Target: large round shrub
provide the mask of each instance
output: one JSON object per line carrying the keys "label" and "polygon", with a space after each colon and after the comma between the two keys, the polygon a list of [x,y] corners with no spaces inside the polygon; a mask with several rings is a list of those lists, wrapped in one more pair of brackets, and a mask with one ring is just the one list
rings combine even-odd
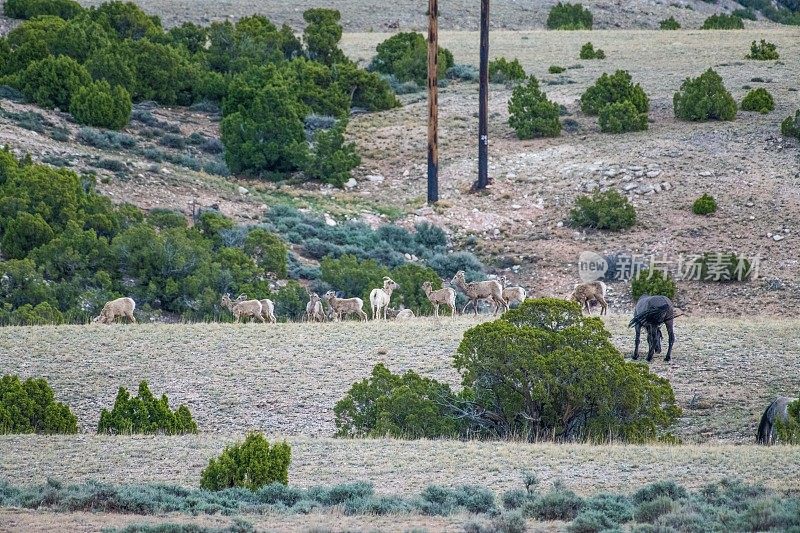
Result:
{"label": "large round shrub", "polygon": [[741,18],[735,15],[730,15],[722,13],[723,14],[716,14],[709,17],[705,20],[701,28],[705,30],[710,29],[730,30],[733,29],[744,29],[744,25]]}
{"label": "large round shrub", "polygon": [[599,77],[593,86],[589,87],[581,96],[581,110],[588,115],[598,115],[604,106],[617,102],[630,101],[640,113],[646,114],[649,110],[649,99],[640,85],[632,83],[632,79],[628,71],[618,70],[612,75],[605,73]]}
{"label": "large round shrub", "polygon": [[70,19],[80,14],[83,10],[79,3],[73,0],[5,0],[3,7],[5,17],[20,19],[28,19],[39,16],[55,16],[65,19]]}
{"label": "large round shrub", "polygon": [[680,414],[669,381],[650,372],[646,365],[626,361],[612,342],[600,319],[584,316],[576,303],[558,299],[534,299],[525,302],[496,321],[484,323],[467,330],[454,358],[454,365],[460,373],[472,399],[468,403],[473,409],[465,409],[469,421],[485,435],[534,440],[543,437],[566,441],[583,440],[643,442],[663,437]]}
{"label": "large round shrub", "polygon": [[65,56],[53,57],[52,56],[32,63],[20,74],[19,85],[22,92],[28,99],[45,108],[58,108],[66,111],[69,107],[73,95],[77,93],[78,89],[87,85],[91,82],[91,78],[87,70],[73,59]]}
{"label": "large round shrub", "polygon": [[253,258],[260,267],[266,271],[273,273],[279,277],[285,277],[287,270],[287,252],[286,245],[274,234],[262,228],[257,228],[250,231],[244,239],[243,248],[245,252],[249,257]]}
{"label": "large round shrub", "polygon": [[344,53],[337,47],[342,35],[342,28],[340,24],[341,15],[339,11],[333,9],[315,8],[306,10],[303,14],[303,18],[308,23],[304,31],[304,38],[307,48],[308,57],[313,60],[329,65],[346,61]]}
{"label": "large round shrub", "polygon": [[571,222],[574,226],[615,231],[632,227],[636,221],[636,214],[635,210],[626,197],[615,190],[611,190],[603,192],[598,191],[591,196],[586,195],[576,198],[575,206],[570,213]]}
{"label": "large round shrub", "polygon": [[561,124],[559,120],[559,106],[554,102],[548,100],[546,94],[540,88],[538,80],[532,75],[526,84],[517,86],[513,91],[508,107],[509,113],[509,124],[516,132],[519,139],[529,139],[537,137],[557,137],[561,131]]}
{"label": "large round shrub", "polygon": [[111,87],[107,81],[100,80],[78,89],[72,99],[70,106],[70,112],[78,123],[98,127],[113,129],[121,129],[129,122],[132,108],[131,98],[129,93],[121,86]]}
{"label": "large round shrub", "polygon": [[135,64],[125,48],[121,46],[112,45],[99,49],[92,54],[84,65],[95,80],[104,80],[108,82],[111,87],[120,86],[125,88],[129,94],[133,94],[136,89],[137,78]]}
{"label": "large round shrub", "polygon": [[667,274],[660,270],[642,270],[631,281],[631,289],[633,301],[637,301],[642,295],[661,295],[670,298],[674,297],[676,290],[676,285],[673,279]]}
{"label": "large round shrub", "polygon": [[758,112],[765,115],[774,109],[774,101],[772,95],[764,88],[758,88],[748,92],[741,102],[741,110],[748,111]]}
{"label": "large round shrub", "polygon": [[202,471],[200,485],[203,489],[216,491],[234,487],[240,487],[252,490],[274,483],[288,484],[288,470],[291,460],[291,446],[286,442],[270,444],[261,433],[255,432],[247,435],[243,442],[238,442],[226,447],[219,457],[210,459],[208,466]]}
{"label": "large round shrub", "polygon": [[157,34],[161,32],[161,23],[157,16],[148,15],[138,6],[132,2],[125,2],[117,0],[103,2],[98,8],[93,8],[90,12],[94,19],[114,32],[121,39],[131,39],[138,40],[150,34]]}
{"label": "large round shrub", "polygon": [[634,104],[629,100],[625,100],[621,102],[615,102],[607,105],[602,108],[599,115],[599,124],[602,132],[617,133],[622,133],[636,131],[642,131],[648,129],[648,119],[646,113],[640,113]]}
{"label": "large round shrub", "polygon": [[722,120],[732,120],[736,117],[737,105],[732,96],[725,88],[721,77],[713,69],[709,69],[697,78],[687,78],[673,98],[674,113],[677,118],[693,121]]}
{"label": "large round shrub", "polygon": [[[427,43],[422,34],[414,32],[401,32],[380,43],[376,48],[377,54],[371,65],[371,69],[384,74],[391,74],[401,81],[413,81],[422,87],[427,81]],[[443,79],[448,69],[453,66],[454,62],[452,54],[449,50],[440,47],[438,60],[439,78]]]}
{"label": "large round shrub", "polygon": [[192,102],[195,81],[197,77],[197,67],[191,64],[186,53],[176,48],[161,44],[152,42],[146,39],[142,39],[128,43],[126,50],[130,55],[136,74],[136,84],[132,96],[137,100],[152,100],[165,105],[188,105]]}
{"label": "large round shrub", "polygon": [[592,29],[593,21],[593,17],[591,12],[580,4],[573,4],[559,2],[550,9],[546,23],[548,29],[565,30],[588,30]]}
{"label": "large round shrub", "polygon": [[527,76],[523,67],[517,59],[509,61],[502,57],[489,61],[488,70],[489,80],[493,83],[507,83],[524,81]]}

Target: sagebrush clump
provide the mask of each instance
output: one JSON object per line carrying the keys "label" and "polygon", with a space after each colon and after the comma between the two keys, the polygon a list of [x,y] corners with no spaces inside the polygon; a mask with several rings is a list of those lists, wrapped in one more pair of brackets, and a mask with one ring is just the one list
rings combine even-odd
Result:
{"label": "sagebrush clump", "polygon": [[53,434],[72,434],[77,433],[77,419],[66,404],[55,401],[54,392],[46,380],[42,379],[28,378],[23,383],[17,375],[4,375],[0,380],[0,434],[30,433]]}
{"label": "sagebrush clump", "polygon": [[151,392],[146,381],[142,381],[139,385],[137,397],[132,397],[124,387],[120,387],[111,412],[105,409],[101,411],[98,433],[111,434],[146,434],[161,433],[169,435],[177,435],[197,432],[197,426],[188,408],[183,404],[173,412],[170,408],[167,396],[163,394],[160,399],[156,399]]}
{"label": "sagebrush clump", "polygon": [[774,100],[771,94],[764,88],[758,88],[748,92],[741,102],[741,109],[744,111],[751,111],[766,114],[774,110]]}
{"label": "sagebrush clump", "polygon": [[509,61],[502,57],[490,61],[488,69],[489,79],[492,83],[511,83],[524,81],[527,76],[519,61],[516,59]]}
{"label": "sagebrush clump", "polygon": [[591,42],[587,42],[582,46],[579,54],[579,58],[585,60],[602,59],[606,58],[605,52],[599,48],[595,49],[593,44]]}
{"label": "sagebrush clump", "polygon": [[580,4],[575,4],[559,2],[550,9],[546,23],[548,29],[561,30],[588,30],[592,29],[593,21],[593,17],[591,12]]}
{"label": "sagebrush clump", "polygon": [[647,269],[639,272],[631,281],[631,288],[632,298],[635,303],[642,295],[661,295],[670,298],[674,297],[676,290],[676,286],[675,282],[671,276],[661,270],[655,269],[651,270]]}
{"label": "sagebrush clump", "polygon": [[561,133],[560,108],[558,104],[547,99],[547,95],[540,88],[538,80],[532,75],[526,84],[519,85],[513,91],[508,105],[509,117],[509,125],[513,128],[520,139],[529,139],[539,137],[556,137]]}
{"label": "sagebrush clump", "polygon": [[697,78],[687,78],[683,83],[679,91],[674,94],[673,101],[674,113],[676,117],[684,120],[695,121],[720,120],[732,120],[736,117],[737,106],[733,96],[727,91],[720,76],[713,69],[709,69]]}
{"label": "sagebrush clump", "polygon": [[692,209],[693,213],[699,215],[706,215],[713,214],[717,209],[717,203],[713,196],[708,194],[704,194],[696,200],[693,204]]}
{"label": "sagebrush clump", "polygon": [[746,59],[761,60],[775,60],[779,59],[779,54],[777,51],[776,45],[761,39],[759,43],[752,41],[750,53],[746,55]]}
{"label": "sagebrush clump", "polygon": [[618,231],[632,227],[636,221],[636,213],[634,208],[627,198],[614,189],[604,192],[599,191],[590,196],[581,196],[576,199],[575,206],[570,213],[570,218],[573,226],[613,231]]}
{"label": "sagebrush clump", "polygon": [[226,447],[219,457],[210,459],[207,467],[202,471],[200,483],[201,488],[212,491],[217,491],[235,487],[239,487],[255,491],[262,487],[275,483],[286,485],[288,481],[288,469],[291,462],[291,447],[287,442],[269,444],[262,433],[254,432],[247,435],[244,441],[235,443]]}

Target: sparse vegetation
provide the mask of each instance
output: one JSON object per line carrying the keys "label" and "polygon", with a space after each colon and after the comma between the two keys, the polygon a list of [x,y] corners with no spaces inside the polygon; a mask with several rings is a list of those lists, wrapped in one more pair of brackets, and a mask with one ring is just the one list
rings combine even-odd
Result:
{"label": "sparse vegetation", "polygon": [[744,111],[749,111],[758,112],[762,114],[766,114],[774,110],[774,101],[772,95],[764,88],[758,88],[748,92],[741,102],[741,109]]}
{"label": "sparse vegetation", "polygon": [[615,190],[611,190],[604,192],[597,192],[590,196],[585,195],[576,199],[575,206],[570,213],[571,222],[576,226],[603,230],[618,231],[632,227],[636,221],[636,213],[634,207],[629,203],[628,199]]}
{"label": "sparse vegetation", "polygon": [[291,460],[291,448],[286,442],[270,444],[261,433],[255,432],[247,435],[244,441],[235,443],[227,447],[218,458],[211,458],[208,465],[202,472],[200,484],[201,488],[212,491],[218,491],[230,488],[239,487],[255,491],[271,484],[281,484],[286,485],[288,481],[288,470]]}
{"label": "sparse vegetation", "polygon": [[720,120],[733,120],[736,115],[737,106],[732,96],[726,89],[720,76],[713,69],[709,69],[697,78],[687,78],[683,83],[680,89],[673,97],[674,112],[676,117],[684,120],[695,121]]}
{"label": "sparse vegetation", "polygon": [[17,375],[4,375],[0,380],[0,434],[29,433],[54,434],[71,434],[77,432],[77,419],[66,404],[55,401],[54,393],[47,381],[43,379],[28,378],[23,382]]}
{"label": "sparse vegetation", "polygon": [[555,65],[551,65],[548,69],[549,74],[559,74],[564,72],[567,70],[563,67]]}
{"label": "sparse vegetation", "polygon": [[761,39],[760,43],[752,41],[750,53],[746,55],[746,59],[761,60],[775,60],[779,59],[779,54],[776,45]]}
{"label": "sparse vegetation", "polygon": [[153,396],[146,381],[142,381],[139,385],[137,397],[131,397],[130,393],[123,387],[119,388],[112,411],[102,409],[97,433],[125,435],[134,434],[158,434],[177,435],[197,432],[197,426],[188,408],[184,405],[179,406],[175,411],[171,411],[166,394],[158,400]]}
{"label": "sparse vegetation", "polygon": [[705,194],[700,197],[693,203],[692,210],[694,214],[701,215],[709,215],[715,213],[717,209],[717,205],[716,201],[712,195]]}
{"label": "sparse vegetation", "polygon": [[782,122],[781,127],[781,131],[782,135],[789,137],[793,137],[800,140],[800,110],[796,111],[794,116],[789,116]]}
{"label": "sparse vegetation", "polygon": [[547,99],[547,95],[540,88],[538,80],[532,75],[526,83],[518,86],[514,89],[508,106],[509,114],[509,125],[513,128],[520,139],[529,139],[539,137],[557,137],[561,131],[561,124],[559,120],[560,110],[559,105]]}
{"label": "sparse vegetation", "polygon": [[593,21],[593,17],[591,12],[580,4],[564,3],[560,2],[550,9],[546,24],[548,29],[555,30],[588,30],[592,29]]}
{"label": "sparse vegetation", "polygon": [[602,59],[606,58],[605,52],[599,48],[595,49],[593,44],[591,42],[587,42],[582,46],[579,54],[579,58],[585,60]]}

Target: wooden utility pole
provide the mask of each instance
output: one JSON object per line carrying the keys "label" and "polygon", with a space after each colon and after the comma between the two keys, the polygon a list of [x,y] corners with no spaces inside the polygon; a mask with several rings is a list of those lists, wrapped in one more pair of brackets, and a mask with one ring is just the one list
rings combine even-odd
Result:
{"label": "wooden utility pole", "polygon": [[489,185],[488,168],[488,73],[489,51],[489,0],[481,0],[480,44],[479,99],[479,120],[478,169],[478,181],[473,185],[473,190],[483,190]]}
{"label": "wooden utility pole", "polygon": [[438,0],[429,0],[428,56],[428,175],[428,188],[427,197],[429,205],[437,202],[439,198],[438,187]]}

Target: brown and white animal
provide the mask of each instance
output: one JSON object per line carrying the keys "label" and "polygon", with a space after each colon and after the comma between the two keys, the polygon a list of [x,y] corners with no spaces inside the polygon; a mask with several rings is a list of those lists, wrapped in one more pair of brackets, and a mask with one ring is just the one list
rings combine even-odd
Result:
{"label": "brown and white animal", "polygon": [[462,315],[465,311],[467,306],[472,302],[475,316],[477,316],[477,300],[488,299],[495,305],[494,316],[502,308],[504,311],[508,309],[508,305],[502,295],[503,291],[502,286],[498,280],[490,280],[466,283],[464,271],[458,271],[452,280],[452,284],[461,290],[468,297],[469,301],[462,310]]}
{"label": "brown and white animal", "polygon": [[608,305],[606,299],[607,285],[601,281],[594,281],[590,282],[576,284],[570,299],[579,303],[587,313],[591,314],[590,302],[596,301],[601,306],[600,315],[607,314]]}
{"label": "brown and white animal", "polygon": [[361,320],[365,322],[368,318],[366,313],[363,310],[363,300],[359,298],[338,298],[334,291],[328,291],[323,297],[329,304],[337,320],[341,320],[343,316],[354,314],[358,315]]}
{"label": "brown and white animal", "polygon": [[309,301],[306,307],[306,318],[308,322],[325,322],[325,315],[323,305],[320,296],[316,293],[311,293],[309,296]]}
{"label": "brown and white animal", "polygon": [[273,301],[269,299],[261,299],[260,302],[262,306],[262,317],[269,321],[271,323],[276,323],[277,321],[274,312],[275,306]]}
{"label": "brown and white animal", "polygon": [[114,322],[117,317],[124,317],[133,323],[137,323],[133,313],[136,305],[134,299],[127,297],[123,297],[108,302],[104,305],[99,315],[93,319],[94,323],[110,324]]}
{"label": "brown and white animal", "polygon": [[430,281],[426,281],[422,284],[422,288],[434,308],[434,315],[437,319],[439,316],[439,307],[441,304],[450,308],[452,317],[456,318],[456,309],[455,305],[456,297],[455,291],[451,288],[444,288],[433,291],[432,284]]}
{"label": "brown and white animal", "polygon": [[377,288],[372,290],[370,294],[370,298],[372,317],[373,320],[377,319],[382,314],[385,321],[387,317],[386,311],[390,303],[392,293],[395,289],[400,288],[398,284],[388,277],[383,277],[383,288]]}
{"label": "brown and white animal", "polygon": [[261,301],[257,300],[247,300],[245,295],[241,295],[235,300],[231,300],[230,295],[225,293],[221,300],[222,306],[230,310],[234,316],[237,323],[239,323],[242,317],[251,317],[259,320],[260,322],[265,323],[264,317],[262,314],[263,307]]}
{"label": "brown and white animal", "polygon": [[506,276],[501,276],[499,280],[503,288],[503,297],[506,301],[509,308],[514,304],[519,305],[525,301],[527,294],[524,288],[517,286],[510,287]]}

